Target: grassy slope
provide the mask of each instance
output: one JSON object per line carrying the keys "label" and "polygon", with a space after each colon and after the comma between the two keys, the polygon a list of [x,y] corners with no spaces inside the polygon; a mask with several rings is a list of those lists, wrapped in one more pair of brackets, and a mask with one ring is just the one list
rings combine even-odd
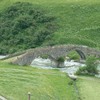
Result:
{"label": "grassy slope", "polygon": [[100,79],[92,77],[81,77],[79,83],[80,92],[82,100],[100,100]]}
{"label": "grassy slope", "polygon": [[65,76],[67,75],[56,70],[47,70],[39,69],[28,67],[24,67],[14,66],[7,63],[1,62],[0,63],[0,95],[4,95],[3,96],[8,98],[8,100],[26,100],[27,98],[27,92],[30,91],[32,95],[31,98],[33,100],[77,100],[76,97],[76,95],[74,91],[73,86],[68,85],[68,82],[71,80]]}
{"label": "grassy slope", "polygon": [[[21,67],[16,65],[12,65],[8,64],[9,60],[5,60],[5,61],[0,62],[0,95],[2,95],[8,98],[8,100],[18,100],[23,99],[21,100],[26,100],[27,96],[27,92],[30,91],[31,91],[32,95],[32,99],[39,100],[77,100],[76,98],[76,94],[74,88],[73,90],[73,86],[69,86],[68,84],[70,80],[70,79],[67,78],[65,74],[60,72],[56,70],[46,70],[33,68],[26,66],[28,67]],[[100,98],[100,79],[93,77],[79,76],[79,78],[77,82],[77,85],[79,90],[80,96],[82,99],[83,100],[99,100]]]}
{"label": "grassy slope", "polygon": [[[29,0],[27,1],[32,3],[35,4],[39,5],[37,6],[44,8],[42,9],[46,9],[53,15],[58,17],[57,21],[60,27],[58,31],[56,32],[54,37],[52,39],[53,43],[55,41],[56,44],[75,44],[80,44],[87,45],[93,47],[99,47],[100,49],[100,38],[99,40],[100,34],[100,1],[98,0],[48,0]],[[1,0],[0,5],[0,10],[1,10],[13,3],[17,1],[24,1],[26,2],[27,0]],[[47,41],[46,43],[48,43]]]}
{"label": "grassy slope", "polygon": [[[24,67],[19,66],[15,65],[8,64],[8,62],[4,62],[0,61],[0,95],[4,96],[5,97],[9,99],[7,100],[26,100],[27,98],[27,92],[30,91],[32,95],[31,98],[33,100],[77,100],[77,96],[75,92],[74,87],[73,85],[68,85],[68,84],[70,81],[70,79],[65,76],[67,75],[56,70],[46,70],[29,67],[28,66]],[[83,100],[99,100],[100,96],[100,79],[92,77],[90,77],[81,76],[78,81],[77,84],[77,85],[79,89],[80,95],[82,99]]]}

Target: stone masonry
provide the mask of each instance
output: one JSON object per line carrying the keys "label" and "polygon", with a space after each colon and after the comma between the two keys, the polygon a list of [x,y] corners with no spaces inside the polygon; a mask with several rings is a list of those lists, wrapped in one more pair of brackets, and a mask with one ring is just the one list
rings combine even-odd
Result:
{"label": "stone masonry", "polygon": [[96,57],[100,58],[100,50],[97,50],[86,46],[78,45],[57,45],[59,46],[54,46],[50,47],[52,46],[47,47],[37,48],[29,50],[25,53],[22,55],[18,57],[17,58],[16,60],[12,62],[13,64],[24,65],[30,65],[33,60],[38,57],[42,55],[48,55],[48,57],[54,61],[56,61],[56,59],[60,57],[65,56],[71,51],[75,50],[80,56],[81,59],[85,60],[87,56],[92,55],[96,56]]}

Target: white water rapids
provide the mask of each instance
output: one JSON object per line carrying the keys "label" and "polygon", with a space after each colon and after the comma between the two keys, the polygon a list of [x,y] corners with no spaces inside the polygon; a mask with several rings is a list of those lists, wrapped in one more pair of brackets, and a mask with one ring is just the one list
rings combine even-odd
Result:
{"label": "white water rapids", "polygon": [[6,55],[0,55],[0,59],[2,59],[8,56]]}
{"label": "white water rapids", "polygon": [[65,72],[69,74],[75,74],[76,72],[79,68],[80,67],[82,67],[86,65],[78,62],[72,61],[74,60],[68,61],[66,60],[64,63],[65,68],[57,68],[51,67],[51,65],[52,61],[49,59],[43,59],[39,57],[39,58],[34,59],[32,63],[31,62],[31,66],[34,66],[38,68],[49,69],[58,69],[63,72]]}

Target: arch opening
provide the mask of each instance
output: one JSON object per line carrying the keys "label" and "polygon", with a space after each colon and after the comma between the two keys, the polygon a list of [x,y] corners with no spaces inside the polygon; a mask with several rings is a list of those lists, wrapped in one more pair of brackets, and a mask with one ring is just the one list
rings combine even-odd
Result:
{"label": "arch opening", "polygon": [[80,50],[75,50],[80,56],[81,59],[84,60],[86,59],[86,57],[84,53]]}
{"label": "arch opening", "polygon": [[85,60],[86,58],[85,54],[80,50],[76,49],[74,50],[72,50],[67,52],[67,57],[68,55],[69,59],[78,60]]}

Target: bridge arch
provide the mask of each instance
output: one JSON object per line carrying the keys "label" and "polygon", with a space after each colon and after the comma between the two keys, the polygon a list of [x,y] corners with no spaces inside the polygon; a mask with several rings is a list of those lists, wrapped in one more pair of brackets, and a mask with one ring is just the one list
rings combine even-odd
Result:
{"label": "bridge arch", "polygon": [[67,50],[67,54],[70,52],[74,51],[79,55],[81,60],[85,60],[86,59],[86,55],[85,54],[82,50],[78,49],[73,49],[68,51]]}
{"label": "bridge arch", "polygon": [[80,50],[74,50],[80,55],[81,59],[85,60],[86,58],[85,54]]}
{"label": "bridge arch", "polygon": [[18,59],[16,59],[13,61],[12,62],[13,64],[24,65],[29,65],[32,61],[34,59],[40,55],[42,54],[46,54],[50,56],[49,57],[53,60],[57,60],[59,57],[64,56],[65,58],[66,54],[67,54],[72,51],[76,51],[79,55],[81,59],[79,60],[85,60],[88,55],[95,55],[100,58],[100,51],[95,49],[84,46],[70,45],[60,45],[58,46],[49,47],[41,48],[37,48],[30,50],[26,51],[24,54],[20,55],[19,55]]}

